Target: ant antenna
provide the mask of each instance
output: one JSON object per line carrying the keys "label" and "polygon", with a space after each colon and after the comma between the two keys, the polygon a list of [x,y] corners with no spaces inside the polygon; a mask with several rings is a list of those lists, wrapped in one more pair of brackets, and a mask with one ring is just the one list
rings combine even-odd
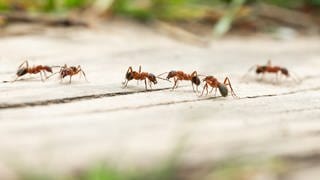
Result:
{"label": "ant antenna", "polygon": [[162,73],[157,76],[156,77],[162,80],[164,80],[170,82],[171,82],[171,81],[165,78],[162,78],[161,76],[169,72],[165,72],[163,73]]}
{"label": "ant antenna", "polygon": [[248,75],[253,69],[258,67],[258,65],[257,65],[250,67],[246,74],[243,74],[245,75],[241,77],[241,80],[245,79]]}
{"label": "ant antenna", "polygon": [[59,73],[61,72],[57,72],[53,73],[49,76],[45,79],[47,79],[51,78],[53,76],[58,73]]}
{"label": "ant antenna", "polygon": [[165,72],[160,74],[156,77],[158,77],[168,73],[170,72]]}
{"label": "ant antenna", "polygon": [[[296,73],[291,71],[290,74],[291,79],[292,79],[298,83],[301,83],[302,81],[301,77],[300,79],[299,77]],[[293,75],[293,76],[292,77],[292,75]]]}
{"label": "ant antenna", "polygon": [[60,68],[64,66],[62,66],[49,66],[52,68]]}
{"label": "ant antenna", "polygon": [[162,80],[164,80],[170,82],[171,82],[171,81],[165,78],[164,78],[157,76],[156,77]]}
{"label": "ant antenna", "polygon": [[208,76],[206,75],[199,74],[196,76],[204,77]]}

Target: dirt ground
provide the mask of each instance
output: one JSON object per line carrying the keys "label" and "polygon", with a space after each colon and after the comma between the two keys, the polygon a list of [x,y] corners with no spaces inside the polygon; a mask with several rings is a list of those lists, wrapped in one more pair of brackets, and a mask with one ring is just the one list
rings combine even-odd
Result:
{"label": "dirt ground", "polygon": [[[206,46],[200,46],[177,41],[150,28],[132,24],[118,23],[110,23],[101,28],[89,29],[80,29],[76,28],[64,29],[54,28],[36,33],[1,37],[0,42],[0,82],[14,79],[17,68],[23,60],[29,60],[31,65],[80,65],[86,73],[89,82],[75,76],[70,85],[67,78],[62,84],[57,75],[43,83],[38,75],[32,75],[31,79],[9,83],[0,83],[0,177],[14,179],[16,166],[52,171],[65,172],[102,160],[120,167],[138,166],[143,167],[158,163],[167,157],[181,144],[184,144],[179,156],[184,167],[193,169],[238,158],[261,159],[284,159],[291,163],[285,178],[294,180],[317,179],[320,175],[320,120],[320,74],[318,70],[320,66],[320,38],[297,36],[283,40],[269,36],[241,37],[234,36],[212,41]],[[226,77],[230,77],[232,85],[239,98],[214,96],[214,92],[207,96],[199,97],[192,91],[191,82],[181,82],[179,88],[171,91],[172,83],[160,80],[152,91],[145,92],[143,82],[130,81],[127,89],[120,88],[126,71],[130,65],[137,70],[140,64],[143,71],[151,72],[157,75],[172,70],[181,70],[190,73],[196,69],[200,75],[215,75],[221,82]],[[259,64],[263,65],[271,58],[273,64],[283,66],[301,79],[301,83],[282,77],[277,82],[274,75],[266,75],[263,79],[252,72],[243,80],[243,76],[251,66]],[[269,179],[279,179],[279,177],[262,174]],[[203,84],[198,89],[202,90]]]}

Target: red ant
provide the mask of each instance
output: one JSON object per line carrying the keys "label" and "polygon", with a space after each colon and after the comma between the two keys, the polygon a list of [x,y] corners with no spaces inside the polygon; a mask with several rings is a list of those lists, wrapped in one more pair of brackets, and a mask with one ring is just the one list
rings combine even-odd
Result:
{"label": "red ant", "polygon": [[152,84],[157,84],[157,78],[162,79],[163,78],[157,77],[154,74],[146,72],[142,72],[141,70],[141,66],[139,66],[139,71],[133,71],[132,67],[130,66],[127,71],[125,77],[125,82],[123,82],[123,88],[126,88],[128,84],[129,81],[133,80],[133,79],[138,81],[139,82],[140,80],[145,82],[145,88],[147,91],[147,79],[149,82],[149,86],[151,90],[152,88]]}
{"label": "red ant", "polygon": [[226,77],[223,83],[219,82],[215,77],[211,76],[207,76],[202,80],[206,83],[205,84],[203,88],[202,94],[200,95],[201,97],[206,89],[206,95],[208,95],[208,88],[209,86],[212,87],[212,91],[211,89],[210,94],[215,88],[215,96],[218,88],[220,93],[223,97],[226,97],[228,94],[228,90],[227,86],[229,86],[231,91],[231,95],[234,97],[238,97],[237,96],[234,91],[232,87],[231,83],[228,77]]}
{"label": "red ant", "polygon": [[167,80],[171,80],[169,79],[174,78],[174,85],[172,89],[173,90],[178,87],[177,86],[178,81],[182,81],[183,80],[187,81],[191,81],[192,87],[193,87],[193,91],[196,92],[194,88],[194,84],[196,85],[196,89],[198,93],[198,87],[200,84],[201,83],[197,73],[197,71],[192,72],[194,73],[189,74],[185,73],[182,71],[170,71],[167,76]]}
{"label": "red ant", "polygon": [[31,67],[29,67],[29,64],[27,60],[26,60],[19,66],[17,72],[16,71],[17,78],[13,81],[11,82],[17,81],[19,77],[24,76],[26,74],[36,74],[40,73],[41,80],[44,81],[43,76],[44,75],[46,79],[48,78],[46,74],[46,72],[48,72],[52,73],[52,67],[48,66],[39,65]]}
{"label": "red ant", "polygon": [[72,76],[76,75],[77,74],[81,73],[80,76],[81,78],[81,74],[83,74],[85,78],[86,81],[88,81],[86,77],[86,75],[84,71],[82,70],[80,65],[76,66],[78,67],[72,66],[68,67],[66,64],[65,65],[61,67],[59,74],[60,74],[61,82],[66,76],[70,76],[70,77],[69,83],[71,83]]}
{"label": "red ant", "polygon": [[[278,80],[278,76],[279,74],[284,76],[285,77],[290,77],[294,79],[295,80],[300,81],[297,77],[297,79],[295,79],[291,76],[290,75],[289,71],[286,68],[278,66],[272,66],[271,61],[272,60],[269,60],[266,65],[257,65],[252,67],[248,70],[248,74],[251,71],[255,68],[256,70],[255,69],[256,74],[260,74],[265,75],[265,73],[269,73],[277,75],[276,76],[277,82]],[[244,78],[246,76],[245,74]]]}

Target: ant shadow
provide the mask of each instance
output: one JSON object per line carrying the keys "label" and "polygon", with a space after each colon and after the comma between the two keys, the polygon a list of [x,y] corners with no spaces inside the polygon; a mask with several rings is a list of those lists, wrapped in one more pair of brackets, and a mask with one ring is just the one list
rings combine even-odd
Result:
{"label": "ant shadow", "polygon": [[[5,80],[6,81],[2,81],[2,83],[7,83],[22,82],[37,82],[42,80],[39,79],[34,77],[30,77],[28,78],[23,78],[9,81]],[[46,81],[41,81],[44,82]]]}
{"label": "ant shadow", "polygon": [[301,81],[297,81],[291,78],[283,77],[277,77],[265,76],[256,77],[252,76],[248,76],[244,78],[241,78],[239,82],[248,84],[251,83],[264,84],[273,86],[277,86],[290,87],[299,85],[302,83],[302,79]]}

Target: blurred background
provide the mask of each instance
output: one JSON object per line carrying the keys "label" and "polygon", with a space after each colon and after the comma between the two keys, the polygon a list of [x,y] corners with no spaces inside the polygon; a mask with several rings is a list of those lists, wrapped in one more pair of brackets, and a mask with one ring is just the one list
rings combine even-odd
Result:
{"label": "blurred background", "polygon": [[214,36],[219,37],[229,33],[233,33],[250,34],[259,32],[268,33],[273,33],[278,32],[286,34],[300,33],[307,34],[318,34],[320,22],[320,0],[290,0],[286,1],[282,0],[30,0],[26,1],[20,0],[0,0],[0,11],[1,9],[0,23],[2,27],[18,22],[37,23],[62,26],[92,26],[115,18],[128,19],[148,24],[163,22],[201,36]]}
{"label": "blurred background", "polygon": [[[275,59],[276,63],[287,65],[309,79],[308,84],[303,84],[304,88],[316,88],[318,76],[319,52],[318,38],[312,38],[320,35],[320,0],[0,0],[0,37],[21,35],[35,33],[30,36],[14,38],[2,38],[0,75],[6,80],[14,79],[15,72],[23,57],[28,57],[32,63],[82,65],[89,77],[90,84],[75,80],[75,86],[61,86],[54,80],[41,85],[38,81],[12,84],[1,84],[2,104],[21,102],[27,104],[31,100],[38,102],[51,102],[56,100],[73,99],[81,96],[86,97],[98,94],[120,90],[120,85],[128,66],[132,64],[137,68],[139,64],[152,72],[160,73],[178,67],[189,72],[195,69],[220,75],[228,73],[241,76],[254,64],[265,64],[268,58]],[[81,155],[97,157],[109,153],[123,156],[122,151],[131,153],[139,158],[172,150],[166,144],[174,144],[181,132],[171,127],[182,126],[190,122],[202,123],[195,132],[199,132],[199,136],[195,136],[193,145],[204,155],[202,147],[218,147],[213,154],[217,152],[226,156],[244,149],[250,152],[258,147],[266,151],[276,152],[289,149],[293,151],[301,147],[301,141],[310,140],[305,149],[315,152],[303,157],[291,157],[292,161],[283,161],[278,159],[245,161],[236,161],[230,158],[214,166],[216,173],[206,179],[240,179],[284,179],[282,174],[296,171],[295,167],[287,168],[287,164],[295,164],[297,158],[302,165],[306,160],[307,168],[315,166],[314,158],[320,159],[319,151],[310,148],[317,145],[319,132],[316,113],[319,96],[315,89],[309,89],[311,96],[302,90],[298,99],[288,97],[288,101],[275,97],[274,101],[256,99],[257,106],[244,105],[235,101],[219,101],[217,117],[232,117],[228,115],[243,113],[242,107],[247,108],[243,116],[253,116],[252,121],[229,121],[221,121],[222,126],[228,129],[224,132],[218,121],[217,125],[207,123],[215,114],[208,114],[215,106],[204,105],[197,107],[188,106],[187,113],[163,113],[158,118],[168,117],[169,121],[154,122],[140,120],[158,116],[150,111],[140,111],[132,116],[132,111],[124,112],[117,110],[122,108],[136,111],[136,99],[138,108],[153,106],[159,99],[147,95],[138,102],[137,96],[120,99],[119,104],[111,105],[106,101],[90,101],[93,105],[83,104],[62,103],[52,109],[50,103],[40,107],[4,111],[0,112],[0,116],[3,132],[8,138],[11,146],[11,139],[17,139],[23,148],[9,147],[6,152],[16,159],[14,149],[26,156],[27,167],[32,166],[29,159],[42,160],[39,164],[55,164],[55,159],[62,164],[60,168],[82,162]],[[179,169],[178,155],[181,151],[179,146],[159,167],[146,172],[133,169],[126,174],[114,167],[103,164],[76,171],[74,177],[58,178],[47,176],[43,170],[38,174],[26,172],[21,179],[32,180],[36,179],[47,180],[57,179],[74,180],[93,180],[110,179],[114,180],[141,179],[152,180],[175,179],[180,175],[184,179],[198,179],[196,170],[204,174],[212,167],[196,167],[192,169]],[[215,41],[210,49],[185,46],[164,38],[158,38],[158,32],[191,44],[208,45],[211,39],[234,36],[246,38],[229,42]],[[303,36],[311,36],[302,41],[288,42],[283,46],[276,41],[268,42],[260,41],[247,43],[247,36],[265,35],[285,40]],[[279,93],[278,89],[271,85],[262,87],[260,92],[244,83],[242,88],[237,88],[237,92],[255,91],[252,95],[274,92]],[[166,98],[172,98],[179,103],[192,100],[195,96],[187,91],[179,92]],[[282,127],[282,122],[287,123],[286,118],[311,123],[306,125],[294,120],[291,125],[292,131],[301,133],[291,135],[289,130]],[[102,115],[108,117],[110,112],[115,117],[125,121],[102,121]],[[50,29],[48,38],[32,35]],[[150,137],[158,132],[159,146],[150,147],[156,141]],[[172,103],[172,99],[159,101],[161,106]],[[64,159],[70,154],[76,154],[66,164]],[[195,177],[178,173],[194,171]],[[90,29],[90,33],[83,31],[77,32],[78,28]],[[194,122],[196,109],[200,120]],[[315,178],[318,178],[319,169],[314,169]],[[232,76],[232,81],[238,87],[239,83]],[[213,140],[206,141],[210,132]],[[126,141],[117,146],[116,142],[125,140],[126,136]],[[130,136],[132,132],[139,132],[137,136]],[[264,176],[255,176],[260,170]],[[96,33],[98,28],[106,34]],[[32,145],[26,147],[24,139]],[[272,119],[281,117],[279,123]],[[255,108],[256,115],[252,115],[252,108]],[[271,173],[277,174],[272,178],[268,178]],[[292,94],[292,86],[286,93]],[[191,118],[185,122],[179,118]],[[298,113],[290,116],[286,112]],[[263,121],[257,121],[257,117],[262,117]],[[80,154],[70,152],[76,149]],[[0,180],[2,174],[0,161]],[[239,137],[237,142],[230,141]],[[119,159],[114,155],[116,164]],[[279,92],[285,92],[282,86]],[[118,102],[117,98],[109,102]],[[271,111],[264,111],[272,106]],[[85,111],[78,115],[77,111]],[[264,123],[271,125],[266,128]],[[244,137],[239,136],[244,131]],[[202,142],[199,137],[205,137]],[[19,120],[11,121],[15,117]]]}

